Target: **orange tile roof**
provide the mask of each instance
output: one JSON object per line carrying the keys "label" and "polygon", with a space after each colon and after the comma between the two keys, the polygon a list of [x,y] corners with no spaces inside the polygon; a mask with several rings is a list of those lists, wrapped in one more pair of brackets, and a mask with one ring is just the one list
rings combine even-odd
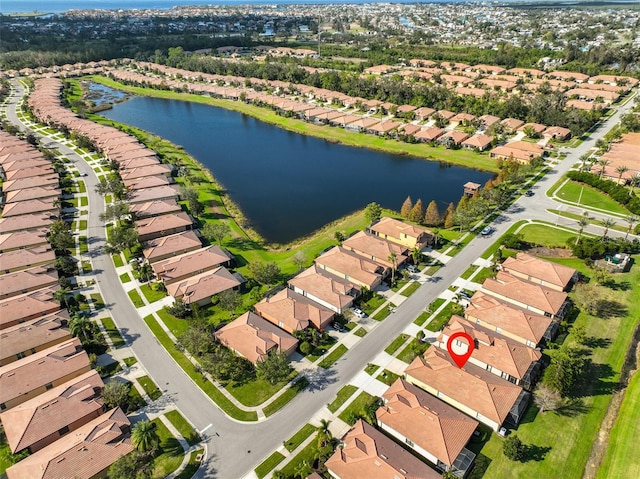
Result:
{"label": "orange tile roof", "polygon": [[389,217],[382,217],[379,221],[371,226],[370,230],[388,235],[388,237],[400,239],[404,235],[415,239],[419,242],[428,242],[432,237],[431,231],[421,227],[417,226]]}
{"label": "orange tile roof", "polygon": [[225,267],[220,267],[213,270],[205,272],[177,282],[167,285],[167,290],[171,296],[177,299],[181,299],[186,303],[191,303],[200,301],[213,296],[224,291],[240,286],[241,282],[231,273]]}
{"label": "orange tile roof", "polygon": [[372,426],[360,419],[349,431],[343,439],[345,446],[339,449],[326,461],[325,465],[333,476],[342,479],[396,479],[436,479],[441,478],[439,474]]}
{"label": "orange tile roof", "polygon": [[66,426],[72,425],[75,429],[102,413],[103,404],[100,395],[104,384],[96,370],[91,370],[75,378],[1,414],[0,417],[12,454],[27,448],[37,447],[31,450],[32,453],[49,444],[36,444]]}
{"label": "orange tile roof", "polygon": [[54,292],[59,288],[52,287],[1,300],[0,301],[0,329],[4,329],[12,325],[13,323],[25,318],[40,316],[60,310],[61,307],[59,303],[53,299]]}
{"label": "orange tile roof", "polygon": [[48,244],[25,248],[11,251],[10,252],[0,253],[0,274],[4,271],[27,268],[31,266],[46,263],[53,263],[55,260],[55,254]]}
{"label": "orange tile roof", "polygon": [[410,383],[400,378],[395,381],[383,395],[386,404],[377,410],[376,415],[377,419],[410,440],[415,444],[432,454],[445,464],[451,466],[471,437],[479,423],[449,405]]}
{"label": "orange tile roof", "polygon": [[90,479],[97,476],[104,471],[114,462],[134,449],[128,435],[130,423],[125,414],[118,408],[106,413],[34,454],[7,469],[6,474],[9,479]]}
{"label": "orange tile roof", "polygon": [[343,241],[342,246],[345,248],[372,259],[374,261],[381,264],[386,267],[394,267],[393,263],[388,259],[392,253],[396,255],[395,266],[402,264],[408,258],[407,251],[408,247],[404,246],[388,241],[377,236],[363,231],[359,231],[354,235]]}
{"label": "orange tile roof", "polygon": [[341,309],[351,305],[355,296],[359,291],[359,286],[353,283],[325,271],[315,264],[299,274],[289,281],[289,285],[293,287],[301,290],[333,306],[337,309]]}
{"label": "orange tile roof", "polygon": [[411,382],[412,378],[440,392],[457,402],[479,413],[483,416],[499,424],[503,423],[523,389],[479,367],[467,362],[463,368],[459,368],[450,358],[449,353],[438,348],[432,347],[423,356],[415,358],[406,370],[407,379]]}
{"label": "orange tile roof", "polygon": [[7,298],[20,295],[32,290],[38,290],[42,288],[54,286],[58,284],[58,272],[50,265],[44,265],[5,274],[0,276],[0,298]]}
{"label": "orange tile roof", "polygon": [[519,253],[514,257],[510,257],[505,260],[502,266],[503,270],[508,272],[513,271],[520,273],[556,286],[561,289],[565,289],[577,271],[573,268],[569,267],[541,259],[526,253]]}
{"label": "orange tile roof", "polygon": [[201,241],[193,230],[189,230],[184,232],[158,238],[147,242],[146,247],[143,251],[144,257],[151,262],[157,261],[157,258],[162,257],[180,254],[203,247]]}
{"label": "orange tile roof", "polygon": [[381,281],[384,268],[376,263],[339,246],[337,246],[318,257],[315,261],[321,268],[328,268],[346,276],[346,279],[366,285],[370,289],[378,285]]}
{"label": "orange tile roof", "polygon": [[302,295],[295,292],[289,288],[285,288],[274,295],[266,298],[261,301],[254,306],[255,310],[259,315],[277,325],[283,323],[283,329],[290,331],[294,331],[307,328],[312,325],[316,328],[322,330],[333,320],[334,312],[309,299]]}
{"label": "orange tile roof", "polygon": [[298,345],[298,340],[286,332],[254,313],[248,311],[216,332],[215,336],[222,344],[235,351],[253,363],[263,360],[271,350],[275,349],[281,352],[289,353]]}
{"label": "orange tile roof", "polygon": [[152,267],[157,276],[166,284],[176,281],[186,276],[200,273],[211,270],[232,260],[233,258],[230,254],[216,245],[213,245],[153,263]]}

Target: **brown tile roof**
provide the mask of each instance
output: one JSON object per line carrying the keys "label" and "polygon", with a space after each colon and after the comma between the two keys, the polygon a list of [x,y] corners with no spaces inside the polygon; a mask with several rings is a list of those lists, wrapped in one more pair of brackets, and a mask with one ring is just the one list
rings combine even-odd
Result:
{"label": "brown tile roof", "polygon": [[392,252],[396,255],[395,267],[407,261],[407,251],[408,247],[391,242],[369,233],[359,231],[354,235],[343,241],[342,246],[346,249],[353,251],[374,261],[381,264],[385,267],[394,267],[393,263],[388,258]]}
{"label": "brown tile roof", "polygon": [[188,229],[193,225],[193,222],[189,215],[185,212],[178,212],[180,213],[169,214],[141,219],[134,222],[136,228],[140,237],[167,232],[172,232],[173,229],[181,228]]}
{"label": "brown tile roof", "polygon": [[490,278],[485,280],[482,286],[482,290],[492,295],[500,295],[508,300],[519,302],[553,315],[556,315],[561,309],[567,299],[566,293],[553,290],[528,281],[524,281],[504,271],[499,271],[494,280]]}
{"label": "brown tile roof", "polygon": [[349,431],[343,439],[344,447],[339,449],[324,463],[332,475],[341,479],[434,479],[441,478],[439,474],[372,426],[360,419]]}
{"label": "brown tile roof", "polygon": [[179,198],[179,190],[177,186],[173,185],[166,185],[164,186],[140,189],[133,192],[129,200],[130,204],[138,203],[142,203],[157,200]]}
{"label": "brown tile roof", "polygon": [[524,125],[524,122],[518,119],[512,118],[507,118],[503,120],[502,119],[501,124],[505,126],[504,127],[508,129],[508,130],[515,131],[523,125]]}
{"label": "brown tile roof", "polygon": [[505,301],[500,300],[481,291],[477,291],[470,300],[470,304],[465,311],[465,317],[473,321],[480,319],[482,326],[491,325],[504,331],[537,345],[542,339],[546,331],[552,322],[552,318],[522,309]]}
{"label": "brown tile roof", "polygon": [[339,310],[350,306],[359,290],[359,286],[344,279],[323,270],[315,264],[299,274],[289,281],[289,285],[317,298],[334,307]]}
{"label": "brown tile roof", "polygon": [[53,268],[49,268],[45,265],[0,275],[0,299],[4,299],[26,293],[26,292],[52,286],[57,285],[58,281],[58,272]]}
{"label": "brown tile roof", "polygon": [[295,292],[289,288],[285,288],[279,292],[262,300],[254,306],[256,312],[267,320],[279,326],[288,331],[294,331],[307,328],[312,325],[316,328],[322,330],[333,320],[334,312],[309,299],[302,295]]}
{"label": "brown tile roof", "polygon": [[495,116],[489,115],[484,115],[480,117],[480,118],[486,127],[489,127],[495,123],[500,121],[500,118]]}
{"label": "brown tile roof", "polygon": [[118,408],[108,412],[85,425],[11,467],[6,472],[8,479],[90,479],[96,477],[110,466],[114,462],[134,449],[128,436],[130,423],[125,414]]}
{"label": "brown tile roof", "polygon": [[247,312],[216,332],[215,336],[226,346],[235,351],[253,363],[263,360],[272,349],[287,353],[293,352],[299,341],[292,336],[256,314]]}
{"label": "brown tile roof", "polygon": [[167,259],[153,263],[152,267],[157,276],[166,284],[176,281],[186,276],[197,274],[213,269],[228,262],[234,258],[229,253],[217,246],[213,245]]}
{"label": "brown tile roof", "polygon": [[452,130],[454,131],[449,131],[442,135],[437,141],[444,142],[447,138],[451,138],[455,144],[458,144],[469,138],[469,135],[464,132],[456,130]]}
{"label": "brown tile roof", "polygon": [[123,184],[130,192],[136,190],[161,186],[167,185],[171,184],[167,176],[148,176],[147,177],[128,179],[130,180],[123,180]]}
{"label": "brown tile roof", "polygon": [[5,218],[29,214],[44,213],[48,215],[56,215],[59,211],[59,207],[54,206],[55,198],[46,198],[44,199],[38,199],[16,202],[5,205],[2,211],[2,216]]}
{"label": "brown tile roof", "polygon": [[484,327],[454,314],[444,329],[439,339],[442,348],[446,348],[446,343],[451,335],[458,332],[464,332],[470,335],[475,342],[472,359],[494,367],[518,379],[522,379],[533,362],[539,361],[542,356],[540,352],[533,349]]}
{"label": "brown tile roof", "polygon": [[13,191],[6,194],[5,199],[6,204],[10,203],[35,199],[40,199],[52,197],[58,197],[62,194],[60,188],[53,186],[48,186],[44,187],[37,187]]}
{"label": "brown tile roof", "polygon": [[451,466],[470,439],[479,423],[414,385],[400,378],[395,381],[383,395],[386,404],[377,410],[376,415],[378,421],[388,426],[433,455],[446,465]]}
{"label": "brown tile roof", "polygon": [[0,342],[2,346],[0,349],[0,363],[11,362],[17,359],[17,354],[34,349],[46,344],[56,344],[72,338],[66,325],[69,318],[68,314],[66,310],[57,312],[3,329],[0,333]]}
{"label": "brown tile roof", "polygon": [[526,253],[519,253],[514,257],[510,257],[505,260],[502,266],[503,270],[508,272],[513,271],[558,287],[562,290],[566,288],[576,272],[574,268],[569,267],[541,259]]}
{"label": "brown tile roof", "polygon": [[476,148],[483,149],[489,146],[493,140],[492,136],[481,134],[476,134],[471,137],[463,141],[462,145],[471,147]]}
{"label": "brown tile roof", "polygon": [[0,403],[7,403],[64,377],[77,372],[76,376],[83,373],[90,368],[89,359],[79,340],[75,338],[51,347],[4,366],[0,367]]}
{"label": "brown tile roof", "polygon": [[368,259],[339,246],[336,246],[320,256],[314,261],[322,268],[327,269],[331,272],[344,275],[347,280],[366,286],[371,290],[380,283],[385,268],[374,262]]}
{"label": "brown tile roof", "polygon": [[126,170],[120,170],[120,174],[123,181],[128,181],[133,179],[146,177],[151,176],[167,176],[171,173],[171,168],[167,165],[162,164],[158,164],[141,167],[134,168]]}
{"label": "brown tile roof", "polygon": [[144,203],[138,203],[132,206],[130,209],[137,219],[166,214],[179,212],[182,211],[181,206],[173,199],[171,200],[161,200]]}
{"label": "brown tile roof", "polygon": [[5,173],[5,177],[8,181],[26,178],[45,176],[49,176],[56,173],[51,164],[41,164],[43,165],[34,166],[21,169],[16,169]]}
{"label": "brown tile roof", "polygon": [[523,389],[483,369],[468,362],[461,368],[454,364],[447,352],[432,346],[423,357],[418,356],[408,367],[405,372],[408,380],[412,383],[412,378],[430,387],[498,424],[502,425]]}
{"label": "brown tile roof", "polygon": [[30,188],[52,186],[58,186],[59,182],[59,178],[57,174],[53,173],[45,176],[36,176],[4,181],[2,185],[2,191],[6,193]]}
{"label": "brown tile roof", "polygon": [[91,370],[20,405],[0,415],[0,420],[3,426],[12,454],[30,447],[32,453],[44,447],[57,439],[57,435],[46,442],[40,442],[51,435],[55,434],[64,427],[72,426],[71,430],[85,424],[102,413],[103,404],[100,398],[100,394],[104,384],[96,370]]}
{"label": "brown tile roof", "polygon": [[170,295],[177,299],[182,299],[186,304],[197,302],[213,296],[224,291],[238,287],[241,283],[237,278],[224,267],[219,268],[193,276],[190,278],[167,285],[167,289]]}
{"label": "brown tile roof", "polygon": [[28,214],[17,216],[4,217],[0,218],[0,233],[3,234],[19,231],[25,231],[42,229],[47,228],[52,224],[56,217],[46,213],[37,213],[33,214]]}
{"label": "brown tile roof", "polygon": [[15,250],[8,252],[0,253],[0,275],[5,271],[30,268],[32,266],[55,262],[55,254],[48,244]]}
{"label": "brown tile roof", "polygon": [[41,230],[27,231],[18,231],[5,234],[0,234],[0,252],[5,252],[25,247],[30,247],[47,244],[46,230],[42,229]]}
{"label": "brown tile roof", "polygon": [[150,262],[156,261],[160,258],[168,256],[173,256],[195,250],[202,247],[202,242],[193,230],[183,232],[155,239],[148,241],[143,252],[144,257]]}
{"label": "brown tile roof", "polygon": [[433,236],[430,231],[424,228],[406,223],[402,221],[388,217],[382,217],[378,222],[372,225],[369,229],[372,231],[385,234],[390,238],[402,239],[405,236],[416,239],[419,244],[430,242]]}

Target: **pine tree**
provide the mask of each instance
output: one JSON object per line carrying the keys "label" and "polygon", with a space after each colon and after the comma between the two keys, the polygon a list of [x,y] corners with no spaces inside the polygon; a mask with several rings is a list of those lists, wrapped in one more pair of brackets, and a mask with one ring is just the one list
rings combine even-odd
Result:
{"label": "pine tree", "polygon": [[494,180],[492,179],[488,179],[484,186],[484,190],[487,191],[491,190],[494,186]]}
{"label": "pine tree", "polygon": [[444,224],[445,228],[450,228],[454,226],[454,220],[455,208],[454,203],[451,202],[448,206],[445,213],[444,218]]}
{"label": "pine tree", "polygon": [[432,200],[429,204],[426,210],[424,218],[424,224],[428,226],[437,226],[441,224],[442,220],[436,201]]}
{"label": "pine tree", "polygon": [[409,219],[412,221],[419,223],[423,220],[424,216],[424,208],[421,199],[418,199],[411,210]]}
{"label": "pine tree", "polygon": [[409,195],[404,202],[401,208],[401,212],[400,213],[403,218],[409,219],[413,206],[412,198]]}
{"label": "pine tree", "polygon": [[462,210],[466,208],[468,206],[469,202],[469,197],[465,194],[463,194],[459,201],[457,205],[456,210]]}

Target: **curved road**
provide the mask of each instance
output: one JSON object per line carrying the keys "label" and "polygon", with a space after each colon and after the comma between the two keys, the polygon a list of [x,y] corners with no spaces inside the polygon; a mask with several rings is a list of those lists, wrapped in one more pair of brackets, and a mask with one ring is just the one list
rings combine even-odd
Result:
{"label": "curved road", "polygon": [[[198,477],[239,478],[251,472],[254,467],[292,435],[316,413],[334,398],[337,391],[363,369],[371,358],[381,351],[475,260],[514,222],[523,219],[550,219],[545,210],[559,205],[541,193],[552,185],[620,119],[619,111],[596,129],[589,139],[573,150],[568,150],[568,157],[536,185],[535,197],[522,197],[494,223],[496,231],[489,237],[477,236],[438,272],[439,276],[424,284],[398,308],[396,312],[354,345],[330,370],[316,374],[310,387],[301,393],[283,410],[266,420],[254,423],[240,423],[227,417],[191,380],[160,345],[138,314],[121,285],[110,256],[102,252],[105,242],[105,228],[98,215],[104,210],[104,198],[94,191],[98,180],[92,169],[71,149],[49,138],[51,145],[73,161],[80,172],[89,175],[85,178],[91,211],[88,218],[88,238],[94,271],[107,308],[141,363],[158,385],[199,431],[211,424],[206,435],[208,458]],[[16,105],[26,92],[16,80],[7,111],[9,121],[26,129],[16,115]],[[632,102],[628,101],[621,111],[628,111]],[[621,234],[612,230],[611,235]]]}

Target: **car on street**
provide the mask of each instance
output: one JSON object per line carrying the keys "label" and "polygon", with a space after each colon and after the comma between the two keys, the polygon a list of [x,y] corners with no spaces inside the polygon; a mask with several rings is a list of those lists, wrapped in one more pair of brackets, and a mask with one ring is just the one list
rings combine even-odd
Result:
{"label": "car on street", "polygon": [[534,196],[534,194],[533,190],[530,190],[530,189],[525,192],[525,196],[529,197]]}
{"label": "car on street", "polygon": [[418,269],[413,265],[409,265],[408,267],[407,265],[407,270],[411,273],[417,273],[418,271]]}
{"label": "car on street", "polygon": [[366,314],[360,309],[356,307],[355,306],[352,310],[354,314],[355,315],[360,318],[362,318],[366,317]]}
{"label": "car on street", "polygon": [[488,235],[492,233],[493,229],[491,226],[486,226],[481,230],[480,234],[484,236]]}
{"label": "car on street", "polygon": [[83,177],[87,177],[89,175],[85,172],[84,172],[80,175]]}

